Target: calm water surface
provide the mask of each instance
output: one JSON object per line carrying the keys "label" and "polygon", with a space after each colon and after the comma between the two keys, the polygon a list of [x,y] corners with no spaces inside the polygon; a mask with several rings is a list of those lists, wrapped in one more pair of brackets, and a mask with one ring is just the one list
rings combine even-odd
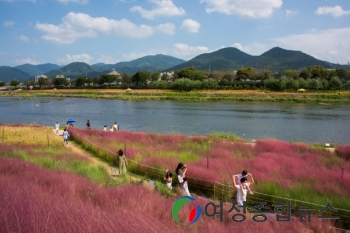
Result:
{"label": "calm water surface", "polygon": [[327,105],[315,104],[283,103],[220,102],[208,102],[202,103],[196,102],[160,101],[138,101],[104,100],[77,98],[34,98],[0,97],[0,123],[36,123],[53,126],[57,120],[63,126],[68,118],[76,118],[76,127],[85,127],[86,121],[90,120],[92,128],[102,129],[104,125],[111,126],[116,120],[123,130],[167,133],[200,134],[207,135],[212,132],[222,132],[233,133],[245,139],[274,138],[290,141],[323,142],[350,144],[350,105],[338,104]]}

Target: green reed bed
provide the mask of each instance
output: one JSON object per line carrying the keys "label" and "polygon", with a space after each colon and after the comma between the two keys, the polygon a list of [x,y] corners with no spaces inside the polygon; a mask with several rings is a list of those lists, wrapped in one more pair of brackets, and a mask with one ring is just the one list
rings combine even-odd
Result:
{"label": "green reed bed", "polygon": [[74,173],[86,177],[95,182],[104,184],[109,176],[107,172],[103,167],[95,165],[87,158],[75,152],[73,152],[67,147],[63,145],[62,138],[53,134],[51,128],[35,126],[35,130],[33,130],[33,126],[23,125],[14,127],[10,126],[5,126],[6,135],[5,139],[0,144],[1,156],[19,159],[31,163],[53,170]]}

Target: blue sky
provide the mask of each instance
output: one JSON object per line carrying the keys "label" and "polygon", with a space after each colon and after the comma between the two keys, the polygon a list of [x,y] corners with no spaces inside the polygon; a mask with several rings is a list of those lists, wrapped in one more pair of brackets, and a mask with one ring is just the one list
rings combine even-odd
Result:
{"label": "blue sky", "polygon": [[163,54],[189,60],[200,54],[212,52],[225,47],[235,47],[251,55],[259,55],[276,46],[287,49],[301,51],[322,60],[346,65],[350,59],[350,0],[142,0],[0,0],[0,66],[14,66],[27,63],[32,64],[52,63],[62,65],[77,61],[93,64],[101,62],[111,64],[123,61],[128,61],[148,55]]}

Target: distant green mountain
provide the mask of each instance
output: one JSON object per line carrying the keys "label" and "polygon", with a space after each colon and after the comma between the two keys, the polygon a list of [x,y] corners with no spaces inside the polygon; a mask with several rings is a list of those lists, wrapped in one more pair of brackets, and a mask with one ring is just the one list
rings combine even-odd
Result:
{"label": "distant green mountain", "polygon": [[48,72],[52,70],[58,69],[61,67],[55,64],[54,64],[46,63],[48,64],[33,65],[29,64],[25,64],[14,67],[15,68],[20,70],[30,75],[30,77],[34,77],[38,75],[41,75]]}
{"label": "distant green mountain", "polygon": [[238,48],[228,47],[230,48],[224,48],[214,52],[202,54],[186,62],[166,70],[167,71],[174,70],[178,70],[182,69],[186,67],[192,67],[192,66],[198,70],[206,70],[204,71],[212,70],[219,70],[224,71],[235,70],[246,64],[251,61],[256,57],[240,51]]}
{"label": "distant green mountain", "polygon": [[20,70],[24,72],[29,74],[32,77],[45,73],[46,72],[44,72],[37,67],[37,66],[29,64],[22,64],[24,65],[20,65],[13,68],[15,68]]}
{"label": "distant green mountain", "polygon": [[322,66],[326,68],[336,68],[340,65],[330,63],[325,61],[319,60],[311,56],[300,51],[286,50],[279,47],[275,47],[257,57],[253,60],[245,64],[245,66],[252,67],[259,70],[266,69],[279,72],[288,69],[303,69],[312,66]]}
{"label": "distant green mountain", "polygon": [[134,74],[140,70],[145,70],[150,72],[154,72],[161,71],[180,64],[185,62],[185,60],[180,59],[170,56],[160,54],[156,55],[151,55],[140,58],[127,62],[121,62],[114,64],[104,65],[100,63],[92,65],[95,69],[99,71],[104,72],[108,71],[109,73],[113,69],[120,73],[130,74]]}
{"label": "distant green mountain", "polygon": [[184,63],[166,70],[166,71],[177,70],[187,67],[193,67],[197,69],[206,71],[211,70],[219,70],[221,71],[236,70],[244,66],[248,66],[258,70],[269,70],[275,72],[280,72],[286,69],[303,69],[307,67],[319,65],[328,68],[337,68],[341,65],[319,60],[309,55],[299,51],[286,50],[278,47],[273,48],[259,56],[252,56],[241,51],[235,48],[229,47],[210,53],[200,55]]}
{"label": "distant green mountain", "polygon": [[114,64],[109,64],[99,63],[91,66],[82,62],[74,62],[62,67],[54,64],[50,64],[34,65],[26,64],[15,67],[4,66],[0,67],[0,81],[8,82],[15,79],[19,81],[25,81],[39,74],[46,74],[49,78],[53,78],[57,75],[63,75],[70,78],[76,78],[80,76],[96,77],[110,72],[114,69],[118,72],[124,74],[134,74],[140,70],[154,72],[172,71],[194,66],[197,70],[212,71],[216,70],[225,71],[236,70],[244,66],[252,67],[257,70],[269,70],[275,72],[280,72],[286,69],[295,69],[299,70],[307,67],[319,65],[328,68],[333,68],[344,67],[345,65],[335,64],[317,59],[300,51],[287,50],[277,47],[273,48],[259,56],[253,56],[243,52],[236,48],[228,47],[209,53],[202,54],[188,61],[165,55],[160,54],[151,56],[147,56],[127,62],[121,62]]}
{"label": "distant green mountain", "polygon": [[60,69],[60,66],[55,64],[48,63],[44,64],[36,65],[36,67],[40,69],[43,72],[41,73],[46,73],[52,70],[59,69]]}
{"label": "distant green mountain", "polygon": [[28,79],[30,76],[31,75],[19,69],[10,67],[8,66],[1,66],[0,69],[0,81],[7,83],[8,83],[13,80],[22,81],[28,80]]}
{"label": "distant green mountain", "polygon": [[92,72],[96,72],[96,70],[91,66],[86,63],[82,62],[73,62],[59,69],[50,71],[45,74],[50,78],[53,78],[57,76],[55,75],[63,75],[68,78],[76,78],[80,76],[84,76],[87,75]]}

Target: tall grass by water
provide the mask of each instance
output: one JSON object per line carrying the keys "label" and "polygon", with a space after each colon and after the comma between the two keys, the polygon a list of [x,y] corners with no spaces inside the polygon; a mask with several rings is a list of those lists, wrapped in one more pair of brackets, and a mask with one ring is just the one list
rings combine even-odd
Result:
{"label": "tall grass by water", "polygon": [[0,149],[1,153],[0,156],[4,156],[22,160],[39,165],[46,168],[56,170],[70,172],[86,177],[96,182],[103,184],[109,181],[108,174],[104,168],[100,166],[96,166],[92,161],[85,156],[73,151],[68,147],[64,146],[63,141],[63,137],[53,134],[52,128],[35,125],[0,125],[0,128],[4,136],[0,140]]}
{"label": "tall grass by water", "polygon": [[342,157],[322,149],[316,149],[306,143],[291,143],[273,139],[259,140],[255,143],[238,142],[212,137],[177,135],[165,135],[149,133],[135,133],[126,131],[112,132],[107,132],[100,130],[73,129],[72,134],[76,134],[96,144],[100,148],[107,148],[112,152],[125,146],[128,158],[146,166],[153,167],[163,171],[168,168],[174,172],[178,162],[185,162],[188,166],[187,178],[204,180],[232,185],[232,175],[237,174],[246,169],[253,174],[256,182],[253,187],[255,191],[287,198],[321,204],[326,204],[330,199],[334,206],[350,209],[349,195],[350,191],[350,162]]}
{"label": "tall grass by water", "polygon": [[[80,176],[63,172],[56,172],[13,158],[0,157],[0,232],[85,232],[132,232],[259,232],[336,232],[330,221],[313,218],[310,223],[306,222],[301,223],[296,218],[289,222],[281,223],[272,218],[262,223],[256,223],[248,216],[244,222],[236,223],[231,220],[233,213],[229,214],[227,212],[230,207],[225,205],[223,213],[223,222],[219,221],[219,216],[212,218],[208,217],[203,214],[199,221],[191,226],[182,226],[176,223],[171,215],[171,209],[175,200],[166,198],[155,191],[139,185],[126,185],[109,188],[98,185]],[[184,221],[189,212],[191,206],[186,206],[180,213],[180,219]],[[204,208],[206,200],[198,200],[199,204]]]}

